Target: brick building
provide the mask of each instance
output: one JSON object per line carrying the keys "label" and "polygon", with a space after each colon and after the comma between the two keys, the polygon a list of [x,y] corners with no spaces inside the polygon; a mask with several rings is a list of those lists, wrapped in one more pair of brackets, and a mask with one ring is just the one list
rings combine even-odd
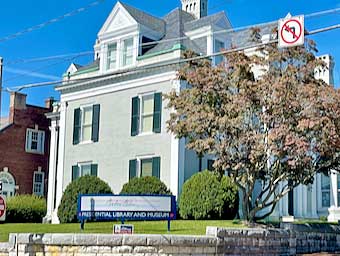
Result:
{"label": "brick building", "polygon": [[10,109],[8,119],[2,117],[0,131],[0,179],[3,184],[3,189],[0,193],[10,197],[16,194],[33,194],[46,196],[47,188],[48,166],[49,144],[49,122],[44,114],[51,111],[53,100],[52,98],[45,101],[45,107],[34,106],[26,104],[26,95],[18,92],[13,92],[10,96]]}

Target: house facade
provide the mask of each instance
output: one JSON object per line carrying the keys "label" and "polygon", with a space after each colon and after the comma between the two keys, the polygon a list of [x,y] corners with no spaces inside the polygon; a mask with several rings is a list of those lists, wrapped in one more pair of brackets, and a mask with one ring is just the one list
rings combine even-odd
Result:
{"label": "house facade", "polygon": [[[161,96],[173,90],[179,91],[186,88],[186,83],[178,79],[179,62],[184,51],[189,48],[202,55],[212,54],[232,45],[231,25],[225,13],[221,12],[207,16],[207,0],[182,0],[182,8],[175,9],[162,18],[155,17],[135,8],[120,2],[117,3],[99,32],[94,47],[94,62],[86,66],[82,66],[72,63],[64,75],[64,82],[55,89],[61,93],[60,102],[47,116],[51,121],[51,132],[49,174],[48,209],[45,220],[54,223],[59,223],[57,212],[63,192],[69,183],[83,175],[95,175],[107,182],[115,193],[119,193],[123,185],[133,177],[156,176],[166,184],[174,195],[179,196],[183,183],[195,173],[211,167],[213,160],[211,156],[199,157],[192,151],[185,148],[185,139],[179,139],[167,131],[166,123],[173,109],[167,109],[167,101]],[[221,56],[211,58],[214,66],[224,60]],[[287,214],[278,206],[278,214],[282,216]]]}
{"label": "house facade", "polygon": [[49,121],[46,117],[45,114],[51,111],[51,106],[53,99],[46,100],[45,107],[34,106],[26,104],[26,95],[18,92],[12,92],[10,96],[10,108],[9,117],[2,119],[0,134],[0,180],[3,184],[3,188],[0,194],[10,197],[16,194],[33,194],[41,196],[47,196],[48,163],[49,159],[48,153],[49,151]]}

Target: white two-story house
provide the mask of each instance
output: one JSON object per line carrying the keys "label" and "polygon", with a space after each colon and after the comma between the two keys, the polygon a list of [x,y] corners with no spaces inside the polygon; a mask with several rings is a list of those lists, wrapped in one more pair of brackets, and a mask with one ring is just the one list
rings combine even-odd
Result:
{"label": "white two-story house", "polygon": [[[167,108],[167,101],[161,96],[173,90],[180,91],[187,85],[178,79],[179,62],[184,51],[190,49],[201,55],[209,55],[231,46],[247,46],[246,38],[250,31],[232,32],[231,25],[225,13],[221,12],[207,16],[208,0],[182,0],[182,8],[177,8],[160,19],[128,5],[118,2],[97,35],[94,47],[94,62],[86,66],[82,66],[72,63],[64,75],[64,82],[55,89],[60,92],[60,103],[54,106],[54,112],[47,114],[51,121],[51,130],[47,220],[53,223],[59,223],[57,212],[63,192],[69,183],[81,176],[94,175],[99,177],[110,185],[114,193],[119,193],[123,185],[134,177],[155,176],[164,182],[175,196],[179,196],[183,183],[195,173],[212,167],[213,157],[199,157],[192,151],[185,148],[185,139],[178,139],[167,131],[166,122],[169,118],[172,110]],[[298,217],[309,217],[328,216],[328,210],[331,205],[337,209],[338,186],[336,173],[330,178],[319,174],[311,186],[301,186],[279,203],[273,216],[294,215]],[[212,59],[212,64],[216,65],[224,60],[222,56],[217,56]],[[263,33],[268,33],[268,28]]]}
{"label": "white two-story house", "polygon": [[[58,224],[57,211],[63,192],[68,184],[78,177],[89,174],[98,176],[110,185],[114,193],[119,193],[123,185],[132,178],[151,175],[159,178],[168,186],[173,194],[178,196],[184,181],[197,171],[212,167],[212,158],[198,158],[195,152],[185,149],[185,140],[179,140],[167,131],[166,124],[172,110],[167,108],[167,103],[162,96],[173,90],[180,90],[186,85],[178,79],[177,74],[179,67],[175,62],[181,59],[181,54],[187,49],[192,49],[201,55],[211,54],[225,48],[228,41],[228,34],[214,32],[232,28],[224,12],[220,12],[207,17],[207,0],[183,0],[183,6],[172,11],[162,18],[158,18],[120,2],[117,3],[99,32],[94,46],[95,56],[94,62],[86,67],[72,63],[64,76],[64,83],[55,89],[61,93],[60,104],[48,116],[51,120],[50,176],[48,194],[48,211],[46,219]],[[221,57],[214,58],[216,64],[221,61]]]}

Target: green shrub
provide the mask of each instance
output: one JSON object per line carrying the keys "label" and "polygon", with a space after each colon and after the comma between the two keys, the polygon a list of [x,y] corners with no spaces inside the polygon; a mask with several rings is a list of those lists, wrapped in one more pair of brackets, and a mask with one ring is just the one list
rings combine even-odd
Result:
{"label": "green shrub", "polygon": [[58,216],[61,223],[66,223],[77,222],[77,202],[79,194],[112,194],[112,190],[108,184],[97,177],[93,176],[87,176],[89,175],[78,178],[67,186],[65,191],[62,197],[61,202],[58,209]]}
{"label": "green shrub", "polygon": [[18,195],[7,199],[6,222],[11,223],[23,223],[27,222],[32,223],[41,223],[43,218],[46,214],[46,201],[44,198],[33,195]]}
{"label": "green shrub", "polygon": [[225,176],[220,177],[217,173],[208,171],[204,171],[194,175],[184,183],[179,203],[179,212],[181,217],[185,219],[233,219],[237,213],[238,205],[238,188],[232,183],[230,178]]}
{"label": "green shrub", "polygon": [[120,193],[121,194],[133,194],[137,195],[142,194],[148,194],[167,195],[171,195],[171,193],[164,183],[157,178],[152,176],[145,176],[147,177],[134,178],[124,185]]}

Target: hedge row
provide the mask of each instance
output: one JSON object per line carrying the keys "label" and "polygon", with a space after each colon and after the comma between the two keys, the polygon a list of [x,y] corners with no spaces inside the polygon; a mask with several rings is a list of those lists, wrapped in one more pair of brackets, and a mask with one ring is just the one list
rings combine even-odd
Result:
{"label": "hedge row", "polygon": [[[214,172],[204,171],[194,175],[184,183],[182,192],[179,201],[179,213],[181,218],[188,219],[233,219],[237,211],[238,199],[238,192],[237,188],[227,176],[220,176]],[[62,197],[60,205],[58,209],[58,216],[62,224],[63,223],[77,222],[76,211],[77,213],[77,199],[79,194],[112,194],[111,188],[108,184],[97,177],[91,176],[85,176],[77,179],[68,185]],[[44,198],[39,197],[32,195],[19,195],[8,199],[7,206],[7,222],[41,222],[46,213],[46,202]],[[143,177],[141,178],[134,178],[124,185],[120,194],[147,194],[170,195],[171,193],[164,183],[154,177]]]}
{"label": "hedge row", "polygon": [[[181,217],[185,219],[233,219],[237,211],[238,199],[237,187],[233,185],[229,178],[225,176],[221,177],[214,172],[205,171],[192,176],[189,180],[185,182],[179,201],[179,212]],[[77,196],[81,193],[98,193],[103,194],[108,193],[112,193],[109,185],[95,177],[90,176],[86,176],[80,178],[68,185],[62,198],[58,211],[58,215],[61,222],[76,222]],[[120,194],[147,194],[170,195],[171,193],[164,183],[155,177],[143,177],[141,178],[134,178],[124,185]]]}

